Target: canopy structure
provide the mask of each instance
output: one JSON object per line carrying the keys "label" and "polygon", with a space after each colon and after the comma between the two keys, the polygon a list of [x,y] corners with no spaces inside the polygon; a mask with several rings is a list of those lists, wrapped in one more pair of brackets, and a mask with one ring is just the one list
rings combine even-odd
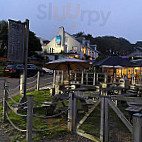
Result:
{"label": "canopy structure", "polygon": [[115,67],[119,66],[120,69],[120,66],[125,67],[135,67],[138,65],[135,63],[130,62],[128,58],[124,58],[119,56],[109,56],[104,59],[100,61],[93,64],[95,66],[99,66],[99,67],[103,66],[101,67],[106,66],[110,66]]}
{"label": "canopy structure", "polygon": [[83,60],[81,60],[73,58],[62,58],[64,59],[60,59],[52,61],[48,63],[47,63],[46,67],[49,69],[54,70],[61,70],[65,71],[74,70],[81,70],[89,68],[89,63],[87,61]]}

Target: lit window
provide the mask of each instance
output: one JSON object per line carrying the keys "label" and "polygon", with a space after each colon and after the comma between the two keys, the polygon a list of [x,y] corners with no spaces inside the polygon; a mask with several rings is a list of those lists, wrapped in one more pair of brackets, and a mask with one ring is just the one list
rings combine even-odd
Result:
{"label": "lit window", "polygon": [[73,47],[73,52],[76,53],[77,51],[77,47]]}

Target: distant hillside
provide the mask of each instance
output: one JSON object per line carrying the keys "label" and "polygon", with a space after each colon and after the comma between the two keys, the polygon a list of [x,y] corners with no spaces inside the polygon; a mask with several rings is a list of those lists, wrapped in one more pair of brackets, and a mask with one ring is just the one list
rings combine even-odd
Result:
{"label": "distant hillside", "polygon": [[[87,35],[86,35],[82,32],[78,33],[73,35],[76,37],[80,37],[80,36],[84,37],[92,42],[90,43],[92,44],[96,44],[97,46],[97,50],[106,55],[127,55],[133,52],[134,50],[135,52],[135,48],[134,47],[138,45],[134,44],[131,44],[129,41],[123,38],[118,38],[111,36],[95,37],[97,38],[91,37],[93,36],[89,34]],[[142,46],[142,42],[140,42],[136,43],[139,44],[141,43]]]}

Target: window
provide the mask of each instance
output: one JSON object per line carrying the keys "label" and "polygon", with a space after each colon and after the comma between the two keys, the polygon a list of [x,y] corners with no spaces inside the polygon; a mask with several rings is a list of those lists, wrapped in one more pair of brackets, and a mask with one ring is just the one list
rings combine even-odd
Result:
{"label": "window", "polygon": [[76,53],[77,51],[77,47],[73,47],[73,53]]}
{"label": "window", "polygon": [[65,37],[65,42],[68,42],[68,37]]}

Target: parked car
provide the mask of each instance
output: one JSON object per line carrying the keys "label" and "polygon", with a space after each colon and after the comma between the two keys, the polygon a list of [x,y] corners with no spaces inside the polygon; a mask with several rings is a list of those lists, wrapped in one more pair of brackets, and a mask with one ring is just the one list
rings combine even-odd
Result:
{"label": "parked car", "polygon": [[53,75],[53,70],[48,69],[44,67],[42,68],[47,74],[52,75]]}
{"label": "parked car", "polygon": [[[15,64],[13,65],[9,65],[4,68],[4,76],[17,77],[19,77],[21,73],[23,73],[24,66],[22,65],[24,64]],[[29,77],[35,75],[39,70],[42,76],[43,74],[44,76],[45,71],[44,70],[37,67],[36,65],[32,64],[27,64],[27,76]]]}
{"label": "parked car", "polygon": [[40,71],[40,75],[44,75],[46,73],[45,70],[41,69],[43,68],[38,68],[36,65],[32,64],[27,64],[27,72],[28,76],[32,76],[36,74],[37,74],[38,71]]}
{"label": "parked car", "polygon": [[4,76],[17,77],[21,76],[20,75],[23,71],[23,65],[21,64],[16,64],[12,65],[9,65],[4,68]]}

